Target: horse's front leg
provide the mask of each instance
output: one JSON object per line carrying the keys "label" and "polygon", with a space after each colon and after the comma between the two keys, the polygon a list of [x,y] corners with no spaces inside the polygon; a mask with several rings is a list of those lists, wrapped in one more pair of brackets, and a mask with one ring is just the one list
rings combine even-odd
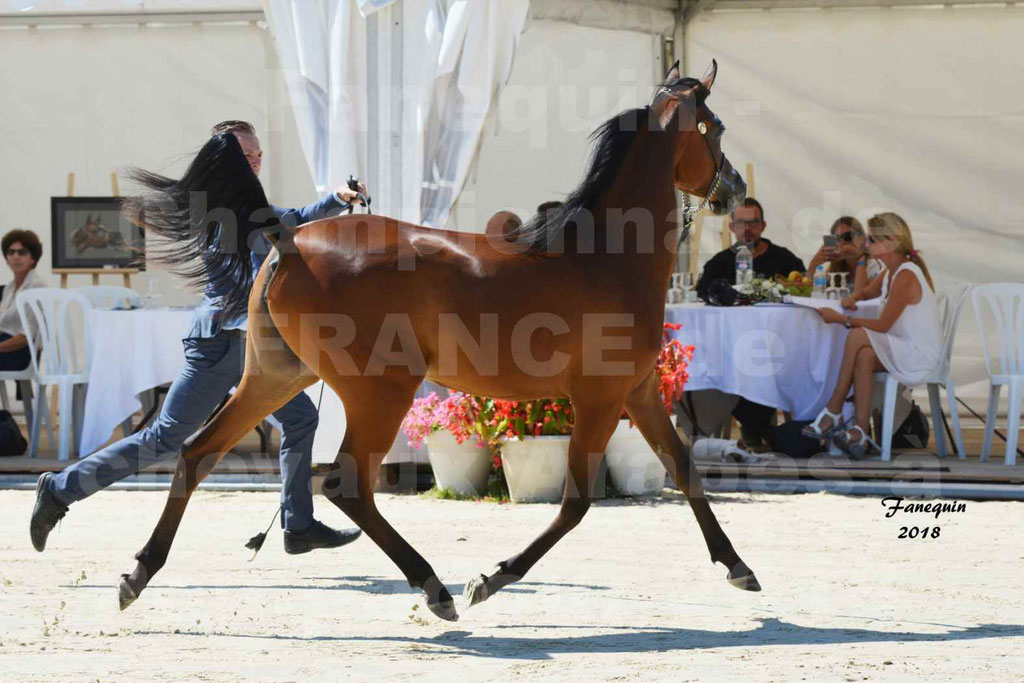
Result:
{"label": "horse's front leg", "polygon": [[572,402],[576,421],[570,440],[566,481],[561,505],[555,521],[522,552],[498,564],[498,570],[490,575],[480,575],[467,583],[464,596],[470,606],[486,600],[500,589],[521,579],[558,541],[579,524],[589,509],[596,480],[607,443],[615,429],[622,411],[621,398],[601,405]]}
{"label": "horse's front leg", "polygon": [[268,414],[277,409],[307,385],[309,381],[278,382],[271,375],[255,373],[246,375],[235,394],[205,427],[185,445],[179,460],[164,510],[148,542],[136,555],[137,565],[131,574],[122,575],[118,592],[120,610],[124,610],[135,601],[154,576],[164,565],[178,528],[192,494],[202,480],[206,478],[227,451],[235,445]]}
{"label": "horse's front leg", "polygon": [[713,562],[722,562],[729,570],[727,578],[732,585],[745,590],[760,591],[760,586],[753,573],[738,556],[711,509],[704,491],[701,478],[690,456],[689,446],[684,443],[675,429],[659,394],[656,381],[653,374],[626,397],[625,407],[628,413],[687,499],[705,539]]}

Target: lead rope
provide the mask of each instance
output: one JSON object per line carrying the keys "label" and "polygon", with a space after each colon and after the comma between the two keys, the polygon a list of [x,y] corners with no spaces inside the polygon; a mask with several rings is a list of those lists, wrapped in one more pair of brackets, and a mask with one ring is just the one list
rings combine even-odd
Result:
{"label": "lead rope", "polygon": [[[270,524],[265,531],[250,538],[245,547],[254,551],[252,557],[247,561],[251,562],[254,560],[266,541],[267,536],[277,519],[281,511],[281,506],[279,505]],[[320,386],[320,390],[316,410],[319,418],[323,398],[325,382],[321,379]],[[357,192],[357,196],[363,201],[363,205],[369,215],[372,213],[370,209],[371,198],[362,194]],[[358,191],[358,179],[350,175],[347,182],[348,187],[354,191]],[[348,213],[351,214],[354,208],[354,204],[349,204]]]}

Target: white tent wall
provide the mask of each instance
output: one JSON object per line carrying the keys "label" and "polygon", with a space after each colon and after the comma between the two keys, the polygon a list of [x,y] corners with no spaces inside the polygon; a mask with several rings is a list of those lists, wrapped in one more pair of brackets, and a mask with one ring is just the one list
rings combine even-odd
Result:
{"label": "white tent wall", "polygon": [[[807,262],[836,216],[849,213],[863,220],[879,210],[894,210],[907,219],[939,290],[956,282],[1022,281],[1024,254],[1024,175],[1018,154],[1024,147],[1024,92],[1019,88],[1024,7],[986,7],[723,11],[701,12],[685,28],[685,54],[689,72],[696,73],[716,58],[720,67],[710,106],[729,126],[723,146],[735,166],[754,163],[757,198],[765,204],[768,238],[792,249]],[[985,396],[987,380],[975,317],[965,310],[954,350],[954,374],[963,395]],[[717,220],[706,221],[701,253],[704,260],[720,248]]]}
{"label": "white tent wall", "polygon": [[564,198],[580,181],[587,161],[590,147],[587,137],[597,126],[621,110],[647,103],[662,73],[660,37],[644,33],[593,28],[554,21],[530,21],[523,33],[509,82],[501,95],[492,126],[482,140],[477,166],[463,190],[449,226],[463,231],[482,232],[488,218],[499,210],[512,210],[526,221],[542,201]]}

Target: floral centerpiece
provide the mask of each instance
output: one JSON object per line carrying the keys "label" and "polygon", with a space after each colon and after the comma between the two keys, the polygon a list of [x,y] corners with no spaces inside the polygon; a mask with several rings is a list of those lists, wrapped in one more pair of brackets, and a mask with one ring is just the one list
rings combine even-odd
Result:
{"label": "floral centerpiece", "polygon": [[787,288],[780,283],[772,279],[753,278],[749,283],[735,286],[735,288],[740,294],[742,298],[747,300],[751,303],[770,302],[778,303],[783,301],[785,296],[789,294]]}

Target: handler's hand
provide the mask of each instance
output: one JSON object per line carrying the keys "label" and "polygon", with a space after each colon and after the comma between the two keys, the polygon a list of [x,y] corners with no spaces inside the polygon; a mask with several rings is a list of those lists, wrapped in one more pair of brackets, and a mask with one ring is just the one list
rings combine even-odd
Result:
{"label": "handler's hand", "polygon": [[823,307],[816,310],[826,323],[844,324],[846,316],[831,308]]}
{"label": "handler's hand", "polygon": [[358,183],[358,193],[350,189],[346,186],[339,187],[334,194],[342,201],[351,204],[363,204],[362,200],[357,196],[361,193],[364,197],[368,195],[367,189],[364,183]]}

